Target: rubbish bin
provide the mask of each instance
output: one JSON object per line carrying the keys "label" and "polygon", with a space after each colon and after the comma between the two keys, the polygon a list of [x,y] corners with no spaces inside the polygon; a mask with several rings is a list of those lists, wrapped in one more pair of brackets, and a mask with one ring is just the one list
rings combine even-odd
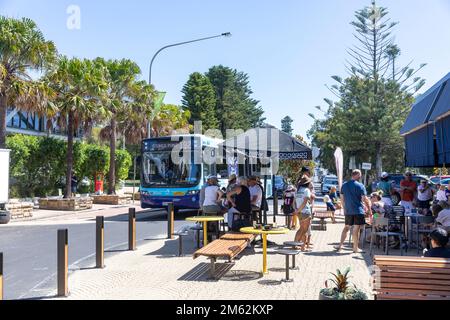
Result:
{"label": "rubbish bin", "polygon": [[96,194],[100,194],[103,193],[103,188],[104,184],[103,181],[103,177],[102,175],[98,175],[96,176],[95,185],[95,192]]}

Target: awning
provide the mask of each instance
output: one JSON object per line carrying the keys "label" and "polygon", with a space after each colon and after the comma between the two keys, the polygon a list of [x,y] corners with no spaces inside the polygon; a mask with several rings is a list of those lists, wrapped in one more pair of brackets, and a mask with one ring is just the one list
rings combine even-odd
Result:
{"label": "awning", "polygon": [[434,167],[435,165],[434,144],[433,125],[429,125],[406,136],[405,137],[405,163],[406,167]]}
{"label": "awning", "polygon": [[[450,163],[450,115],[436,122],[436,145],[438,161],[438,166],[446,165]],[[448,100],[448,101],[450,105],[450,100]]]}
{"label": "awning", "polygon": [[450,162],[450,73],[442,79],[418,98],[411,111],[400,133],[405,137],[405,165],[411,167],[439,167]]}
{"label": "awning", "polygon": [[312,160],[312,149],[293,137],[274,127],[269,126],[262,128],[254,128],[247,131],[232,138],[230,138],[224,141],[223,146],[229,153],[231,149],[252,158],[277,158],[281,160],[297,159],[304,160]]}

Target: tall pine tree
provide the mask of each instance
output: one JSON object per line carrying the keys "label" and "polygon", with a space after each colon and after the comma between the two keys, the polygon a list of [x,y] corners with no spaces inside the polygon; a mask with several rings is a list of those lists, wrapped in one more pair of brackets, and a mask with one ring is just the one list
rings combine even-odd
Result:
{"label": "tall pine tree", "polygon": [[183,95],[182,104],[183,108],[191,112],[190,124],[194,124],[194,121],[202,121],[203,130],[213,129],[217,129],[219,125],[215,110],[216,102],[215,90],[208,78],[200,73],[196,72],[191,74],[188,81],[184,86],[182,90]]}

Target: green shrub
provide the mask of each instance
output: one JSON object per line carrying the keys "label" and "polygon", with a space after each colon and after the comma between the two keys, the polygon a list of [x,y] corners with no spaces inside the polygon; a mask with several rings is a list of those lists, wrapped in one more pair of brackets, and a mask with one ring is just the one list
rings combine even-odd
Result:
{"label": "green shrub", "polygon": [[[16,134],[7,137],[6,145],[11,151],[11,181],[10,196],[19,198],[48,196],[57,194],[57,188],[65,188],[65,179],[67,167],[66,159],[67,155],[67,144],[65,140]],[[74,147],[74,171],[80,183],[85,176],[91,181],[90,186],[84,186],[79,183],[78,190],[82,193],[94,192],[95,175],[101,173],[107,178],[110,160],[108,147],[80,142],[75,142]],[[132,163],[131,155],[125,150],[116,150],[116,182],[126,179]]]}

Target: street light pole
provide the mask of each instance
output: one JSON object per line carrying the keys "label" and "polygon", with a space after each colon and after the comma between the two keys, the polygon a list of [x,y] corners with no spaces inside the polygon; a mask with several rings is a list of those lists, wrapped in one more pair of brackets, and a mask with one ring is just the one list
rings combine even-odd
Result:
{"label": "street light pole", "polygon": [[[152,82],[152,67],[155,59],[161,51],[162,51],[168,48],[187,44],[211,39],[215,38],[224,37],[230,37],[231,33],[230,32],[226,32],[219,35],[212,36],[193,40],[177,43],[165,46],[158,50],[154,55],[151,61],[149,71],[149,83],[151,86]],[[148,138],[151,138],[151,121],[149,118],[147,130],[148,128]]]}

